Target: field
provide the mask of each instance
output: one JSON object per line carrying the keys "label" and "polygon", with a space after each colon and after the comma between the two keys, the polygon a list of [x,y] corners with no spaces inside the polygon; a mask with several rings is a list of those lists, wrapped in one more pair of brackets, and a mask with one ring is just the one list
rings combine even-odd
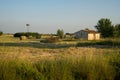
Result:
{"label": "field", "polygon": [[[4,35],[0,36],[0,80],[120,80],[120,53],[119,44],[120,40],[118,38],[116,43],[112,45],[104,45],[100,46],[98,45],[94,45],[93,46],[94,42],[88,41],[63,41],[56,43],[42,43],[41,44],[40,39],[30,39],[21,41],[19,38],[14,38],[13,35]],[[78,44],[76,43],[81,43],[82,44]]]}

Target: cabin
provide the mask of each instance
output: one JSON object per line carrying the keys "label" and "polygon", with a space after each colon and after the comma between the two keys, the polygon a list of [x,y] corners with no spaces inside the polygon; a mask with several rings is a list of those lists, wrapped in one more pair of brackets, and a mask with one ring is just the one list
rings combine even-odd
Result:
{"label": "cabin", "polygon": [[92,40],[99,40],[100,38],[100,33],[94,30],[84,29],[86,30],[81,30],[74,33],[75,37],[75,38],[79,39]]}

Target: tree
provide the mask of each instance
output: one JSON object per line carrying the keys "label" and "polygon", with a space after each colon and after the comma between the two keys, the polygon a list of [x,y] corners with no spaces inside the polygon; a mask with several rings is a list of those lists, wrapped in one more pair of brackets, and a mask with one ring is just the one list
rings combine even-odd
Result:
{"label": "tree", "polygon": [[116,37],[120,37],[120,24],[116,24],[118,25],[115,25],[114,30],[114,36]]}
{"label": "tree", "polygon": [[62,39],[64,35],[64,31],[59,29],[57,31],[57,36]]}
{"label": "tree", "polygon": [[85,28],[85,30],[91,30],[89,28]]}
{"label": "tree", "polygon": [[95,27],[98,31],[99,32],[101,33],[102,37],[106,38],[107,37],[113,37],[114,29],[114,28],[111,21],[110,20],[110,19],[105,18],[107,19],[103,18],[101,19],[100,19]]}
{"label": "tree", "polygon": [[0,37],[3,33],[2,30],[1,32],[0,30]]}

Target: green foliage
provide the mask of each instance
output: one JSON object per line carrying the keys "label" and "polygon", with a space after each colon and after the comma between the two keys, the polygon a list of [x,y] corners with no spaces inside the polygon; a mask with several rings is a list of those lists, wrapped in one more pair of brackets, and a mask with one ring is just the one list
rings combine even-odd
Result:
{"label": "green foliage", "polygon": [[71,77],[71,73],[70,66],[71,66],[69,62],[70,61],[62,60],[49,60],[51,61],[47,60],[43,60],[45,61],[41,61],[35,64],[36,67],[41,74],[42,72],[43,79],[41,80],[74,80],[72,76]]}
{"label": "green foliage", "polygon": [[16,33],[15,32],[14,37],[18,37],[25,36],[25,33],[21,32],[20,33]]}
{"label": "green foliage", "polygon": [[0,73],[0,80],[40,80],[41,78],[41,76],[37,69],[33,66],[33,64],[25,62],[15,61],[17,60],[12,60],[6,61],[8,60],[2,60],[4,61],[0,61],[0,70],[1,68]]}
{"label": "green foliage", "polygon": [[23,33],[25,32],[18,32],[20,33],[16,33],[15,32],[14,37],[26,36],[27,37],[32,36],[33,37],[40,38],[40,34],[36,32],[29,32]]}
{"label": "green foliage", "polygon": [[119,47],[120,43],[120,41],[109,40],[105,40],[105,41],[96,42],[97,45],[103,45],[114,46],[112,47],[117,46]]}
{"label": "green foliage", "polygon": [[77,47],[84,46],[91,46],[95,45],[95,42],[81,42],[83,43],[80,42],[76,44]]}
{"label": "green foliage", "polygon": [[[83,58],[78,59],[68,58],[69,59],[64,58],[53,60],[50,59],[46,60],[42,60],[35,62],[32,63],[23,61],[24,62],[17,61],[19,60],[8,61],[6,60],[0,61],[0,80],[34,80],[118,80],[120,79],[118,70],[120,69],[119,65],[120,63],[117,59],[119,56],[117,55],[112,58],[114,56],[110,55],[106,55],[108,56],[102,55],[103,56],[97,55],[93,58],[95,59],[88,59],[90,58],[84,55]],[[112,61],[112,62],[109,61],[113,60]]]}
{"label": "green foliage", "polygon": [[33,65],[33,64],[28,63],[24,62],[25,63],[19,63],[16,67],[16,72],[17,76],[21,78],[23,80],[40,80],[41,79],[41,75],[38,71]]}
{"label": "green foliage", "polygon": [[108,40],[98,41],[94,41],[84,42],[80,42],[76,44],[77,47],[82,46],[89,46],[102,45],[104,48],[104,45],[108,46],[111,47],[109,46],[113,47],[117,47],[117,46],[120,47],[119,44],[120,46],[120,42],[119,39],[115,39],[117,40]]}
{"label": "green foliage", "polygon": [[3,33],[2,30],[1,32],[0,30],[0,37]]}
{"label": "green foliage", "polygon": [[105,61],[106,62],[102,62],[103,60],[98,58],[98,60],[87,61],[89,60],[85,58],[80,60],[77,62],[77,65],[74,65],[72,71],[73,75],[75,79],[76,80],[114,80],[114,75],[111,75],[115,73],[114,70],[111,65],[110,65]]}
{"label": "green foliage", "polygon": [[116,37],[120,37],[120,24],[116,24],[118,25],[115,25],[114,32],[114,36]]}
{"label": "green foliage", "polygon": [[102,37],[106,38],[107,37],[113,37],[114,29],[114,28],[111,21],[110,20],[110,19],[105,18],[107,19],[101,18],[103,19],[100,19],[95,27],[98,31],[99,32],[101,33]]}
{"label": "green foliage", "polygon": [[114,67],[116,71],[116,73],[115,80],[120,80],[120,52],[116,52],[116,54],[113,54],[111,60],[110,58],[110,63],[113,67],[114,65]]}
{"label": "green foliage", "polygon": [[61,40],[64,36],[64,31],[59,29],[57,31],[57,37],[58,35],[60,39],[61,37]]}

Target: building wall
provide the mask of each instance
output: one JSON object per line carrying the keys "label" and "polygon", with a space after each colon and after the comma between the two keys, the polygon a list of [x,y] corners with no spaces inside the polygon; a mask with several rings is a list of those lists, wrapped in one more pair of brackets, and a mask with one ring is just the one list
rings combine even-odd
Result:
{"label": "building wall", "polygon": [[75,36],[78,40],[79,38],[84,39],[88,39],[88,33],[83,31],[78,31],[80,32],[76,32],[75,35]]}
{"label": "building wall", "polygon": [[100,38],[100,33],[89,33],[88,36],[88,40],[99,40]]}
{"label": "building wall", "polygon": [[96,33],[95,36],[95,40],[99,40],[100,38],[100,33]]}
{"label": "building wall", "polygon": [[84,31],[80,30],[82,31],[79,31],[75,33],[75,37],[78,39],[82,39],[93,40],[99,40],[100,38],[100,33],[88,33]]}
{"label": "building wall", "polygon": [[94,40],[95,38],[93,33],[89,33],[88,36],[88,40]]}

